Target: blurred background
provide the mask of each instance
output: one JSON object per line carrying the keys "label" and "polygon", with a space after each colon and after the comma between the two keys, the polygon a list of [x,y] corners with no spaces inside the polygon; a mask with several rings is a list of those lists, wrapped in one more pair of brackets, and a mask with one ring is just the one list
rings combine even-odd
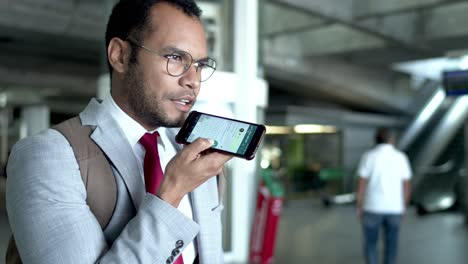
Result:
{"label": "blurred background", "polygon": [[[225,259],[227,263],[248,263],[258,191],[262,184],[269,185],[272,196],[281,199],[277,224],[272,235],[274,256],[272,263],[363,263],[361,226],[354,212],[354,194],[357,176],[355,171],[362,153],[374,146],[374,131],[382,125],[398,130],[398,148],[407,153],[414,173],[412,205],[404,219],[400,242],[400,263],[465,263],[468,259],[467,201],[466,156],[468,99],[464,95],[468,90],[468,1],[452,0],[314,0],[220,0],[216,1],[196,1],[202,7],[210,54],[219,64],[216,74],[202,88],[196,109],[267,125],[267,134],[255,160],[250,162],[234,159],[228,166],[228,187],[223,218],[225,230],[224,237]],[[11,146],[20,139],[39,132],[79,113],[92,97],[102,98],[110,90],[104,46],[104,31],[114,0],[0,0],[0,166],[5,166]],[[0,252],[4,252],[10,233],[4,205],[4,174],[1,178]]]}

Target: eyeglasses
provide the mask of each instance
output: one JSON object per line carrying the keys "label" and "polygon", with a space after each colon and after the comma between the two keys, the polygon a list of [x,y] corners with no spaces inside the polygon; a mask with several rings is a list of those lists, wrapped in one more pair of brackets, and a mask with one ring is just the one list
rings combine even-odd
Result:
{"label": "eyeglasses", "polygon": [[216,61],[210,58],[206,58],[196,61],[194,61],[190,53],[180,50],[174,50],[169,53],[164,53],[151,49],[132,40],[128,39],[127,40],[130,44],[138,47],[167,59],[167,63],[166,67],[168,74],[174,77],[180,76],[184,74],[189,70],[192,64],[195,68],[198,74],[200,82],[204,82],[210,78],[216,69]]}

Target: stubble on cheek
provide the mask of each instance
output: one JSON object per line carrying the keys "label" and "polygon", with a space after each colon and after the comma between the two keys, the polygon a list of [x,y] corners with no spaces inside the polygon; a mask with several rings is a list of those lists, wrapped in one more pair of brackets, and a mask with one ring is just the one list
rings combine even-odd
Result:
{"label": "stubble on cheek", "polygon": [[147,126],[155,128],[158,127],[181,127],[188,114],[184,113],[178,112],[172,102],[172,98],[177,98],[184,95],[173,92],[164,93],[157,88],[162,84],[158,83],[153,85],[147,80],[142,79],[143,74],[139,71],[137,66],[129,71],[126,77],[126,81],[128,88],[128,103],[132,111],[137,118]]}

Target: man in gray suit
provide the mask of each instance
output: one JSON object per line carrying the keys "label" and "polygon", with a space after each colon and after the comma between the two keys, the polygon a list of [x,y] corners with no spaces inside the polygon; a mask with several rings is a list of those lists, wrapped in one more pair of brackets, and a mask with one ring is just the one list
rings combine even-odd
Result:
{"label": "man in gray suit", "polygon": [[[216,177],[221,171],[223,166],[231,157],[220,153],[203,151],[213,145],[211,140],[201,138],[183,148],[175,143],[173,127],[180,127],[195,101],[202,81],[210,77],[217,64],[207,56],[205,32],[199,18],[200,10],[194,2],[186,0],[170,1],[121,0],[114,8],[109,20],[106,35],[106,42],[108,61],[111,71],[111,93],[102,103],[93,99],[80,116],[82,124],[93,128],[91,138],[104,153],[110,163],[117,187],[117,193],[114,213],[103,230],[86,203],[87,190],[80,176],[79,167],[72,148],[66,138],[56,130],[50,129],[38,135],[22,140],[14,146],[8,163],[7,198],[7,210],[13,233],[23,263],[191,263],[223,263],[221,236],[221,209]],[[145,149],[139,141],[146,132],[159,132],[157,144],[164,177],[155,195],[145,191]]]}

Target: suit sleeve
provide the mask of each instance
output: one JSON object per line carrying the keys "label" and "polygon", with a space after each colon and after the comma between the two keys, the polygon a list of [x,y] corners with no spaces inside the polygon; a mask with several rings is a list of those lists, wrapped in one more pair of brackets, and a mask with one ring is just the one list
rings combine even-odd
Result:
{"label": "suit sleeve", "polygon": [[182,241],[181,251],[199,233],[199,226],[176,209],[154,196],[147,194],[135,217],[128,223],[112,245],[108,245],[102,229],[86,203],[86,190],[80,175],[79,168],[70,145],[62,135],[54,130],[49,130],[41,134],[25,139],[15,145],[10,156],[7,169],[7,188],[6,197],[8,217],[23,263],[35,263],[40,264],[61,263],[164,263],[174,252],[176,241]]}

